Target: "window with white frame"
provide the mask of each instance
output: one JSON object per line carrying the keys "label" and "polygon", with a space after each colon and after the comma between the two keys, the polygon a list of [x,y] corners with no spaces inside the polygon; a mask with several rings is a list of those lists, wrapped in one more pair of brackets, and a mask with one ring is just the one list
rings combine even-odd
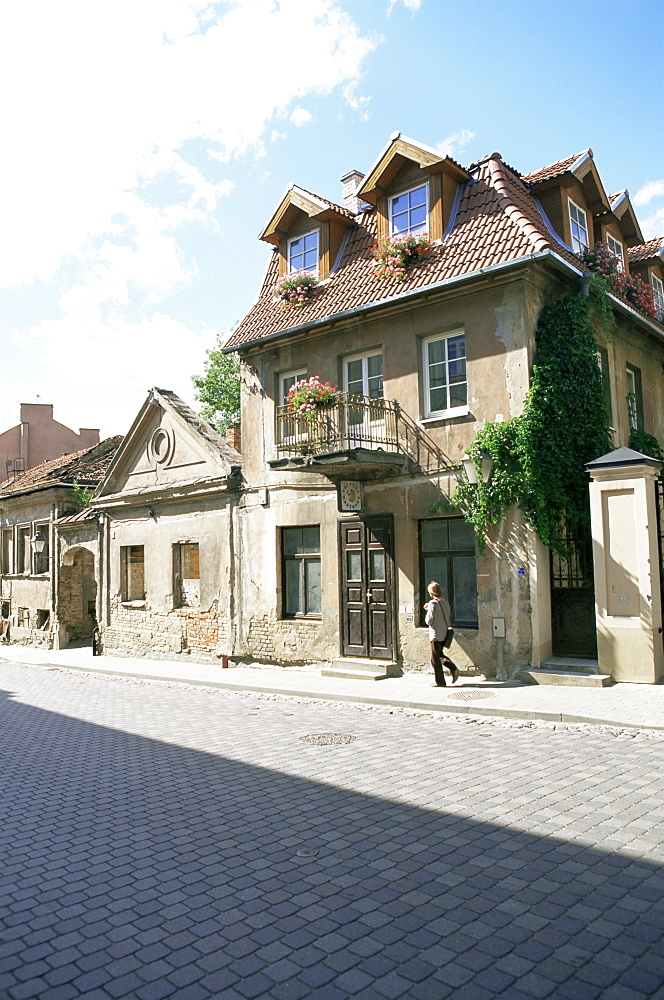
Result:
{"label": "window with white frame", "polygon": [[569,211],[571,235],[571,245],[575,253],[580,253],[589,247],[587,217],[585,210],[569,199]]}
{"label": "window with white frame", "polygon": [[377,351],[369,353],[350,357],[344,360],[344,389],[350,394],[367,396],[371,398],[383,398],[383,363],[382,352]]}
{"label": "window with white frame", "polygon": [[423,345],[424,402],[425,416],[432,416],[467,407],[468,396],[465,335],[458,331],[450,334],[433,336],[425,339]]}
{"label": "window with white frame", "polygon": [[300,270],[312,273],[317,272],[319,260],[319,238],[318,229],[288,240],[288,266],[289,272],[300,271]]}
{"label": "window with white frame", "polygon": [[415,234],[426,231],[428,227],[428,185],[424,184],[394,196],[389,199],[390,234]]}
{"label": "window with white frame", "polygon": [[621,243],[614,237],[610,233],[606,233],[606,245],[610,254],[616,258],[618,265],[618,269],[620,272],[624,272],[624,264],[623,247]]}
{"label": "window with white frame", "polygon": [[664,311],[664,284],[660,278],[653,274],[651,277],[651,282],[653,290],[654,306],[657,313]]}
{"label": "window with white frame", "polygon": [[306,369],[301,368],[285,373],[280,376],[279,389],[279,405],[285,405],[288,401],[288,394],[292,387],[298,382],[307,379],[307,374]]}

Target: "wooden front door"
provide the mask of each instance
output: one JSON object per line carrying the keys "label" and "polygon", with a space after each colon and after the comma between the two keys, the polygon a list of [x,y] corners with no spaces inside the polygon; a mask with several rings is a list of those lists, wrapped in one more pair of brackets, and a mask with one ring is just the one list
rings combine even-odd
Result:
{"label": "wooden front door", "polygon": [[340,554],[342,655],[382,659],[394,659],[394,614],[393,521],[391,515],[373,518],[357,519],[340,522]]}

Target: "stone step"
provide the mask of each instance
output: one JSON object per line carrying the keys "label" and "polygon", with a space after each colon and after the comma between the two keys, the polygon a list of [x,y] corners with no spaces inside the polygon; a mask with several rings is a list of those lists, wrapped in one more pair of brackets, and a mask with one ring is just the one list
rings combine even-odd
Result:
{"label": "stone step", "polygon": [[378,680],[393,676],[401,676],[401,671],[396,661],[388,660],[367,659],[351,657],[342,657],[334,660],[330,666],[321,668],[321,676],[348,679],[371,680]]}
{"label": "stone step", "polygon": [[596,673],[586,673],[578,671],[567,671],[547,669],[530,669],[520,671],[520,679],[525,683],[544,685],[586,687],[605,687],[614,684],[612,676]]}
{"label": "stone step", "polygon": [[595,674],[599,674],[599,666],[597,658],[566,656],[553,656],[542,662],[538,669],[546,669],[565,672],[570,671],[577,673]]}

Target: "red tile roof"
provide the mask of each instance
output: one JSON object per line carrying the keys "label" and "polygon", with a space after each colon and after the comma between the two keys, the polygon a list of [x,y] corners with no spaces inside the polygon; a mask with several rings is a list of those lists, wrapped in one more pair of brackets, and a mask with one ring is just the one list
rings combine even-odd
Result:
{"label": "red tile roof", "polygon": [[278,253],[274,251],[257,301],[227,340],[226,348],[236,347],[338,314],[385,301],[398,295],[499,264],[507,263],[547,249],[552,250],[571,265],[580,269],[579,260],[548,229],[526,184],[516,172],[505,164],[497,153],[477,163],[473,179],[462,187],[458,208],[451,230],[424,261],[410,268],[406,280],[400,282],[377,278],[371,249],[376,239],[376,215],[373,209],[363,211],[356,218],[356,226],[350,230],[338,267],[316,290],[311,300],[302,309],[284,308],[276,296],[278,281]]}
{"label": "red tile roof", "polygon": [[523,180],[529,184],[533,184],[556,178],[567,172],[578,159],[586,154],[593,155],[591,148],[582,151],[550,165],[527,174],[523,175]]}
{"label": "red tile roof", "polygon": [[636,262],[650,259],[656,257],[661,256],[664,251],[664,237],[659,237],[650,240],[644,243],[627,249],[629,262]]}

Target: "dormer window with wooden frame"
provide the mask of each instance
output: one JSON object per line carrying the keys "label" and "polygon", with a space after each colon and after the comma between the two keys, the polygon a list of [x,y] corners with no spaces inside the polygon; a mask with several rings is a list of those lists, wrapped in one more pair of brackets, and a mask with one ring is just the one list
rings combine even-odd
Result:
{"label": "dormer window with wooden frame", "polygon": [[611,233],[607,232],[605,235],[605,240],[608,251],[617,261],[619,271],[624,273],[624,256],[622,243],[615,238]]}
{"label": "dormer window with wooden frame", "polygon": [[571,236],[571,245],[574,252],[578,254],[589,248],[587,212],[578,205],[570,198],[568,201]]}
{"label": "dormer window with wooden frame", "polygon": [[654,307],[658,315],[664,312],[664,281],[653,273],[651,276],[651,283],[653,290]]}
{"label": "dormer window with wooden frame", "polygon": [[354,214],[349,210],[319,197],[291,184],[260,238],[278,247],[278,272],[280,279],[295,271],[305,271],[322,279],[326,279],[332,269],[348,229],[354,225]]}
{"label": "dormer window with wooden frame", "polygon": [[308,273],[317,274],[319,267],[319,231],[316,229],[288,240],[288,272],[304,271]]}
{"label": "dormer window with wooden frame", "polygon": [[432,240],[442,239],[453,215],[461,186],[470,180],[470,175],[458,164],[448,156],[441,156],[440,152],[395,133],[391,138],[386,147],[357,190],[357,198],[376,207],[377,238],[403,234],[428,233]]}
{"label": "dormer window with wooden frame", "polygon": [[428,183],[419,186],[395,195],[389,198],[390,235],[405,234],[415,234],[428,231],[429,208]]}

